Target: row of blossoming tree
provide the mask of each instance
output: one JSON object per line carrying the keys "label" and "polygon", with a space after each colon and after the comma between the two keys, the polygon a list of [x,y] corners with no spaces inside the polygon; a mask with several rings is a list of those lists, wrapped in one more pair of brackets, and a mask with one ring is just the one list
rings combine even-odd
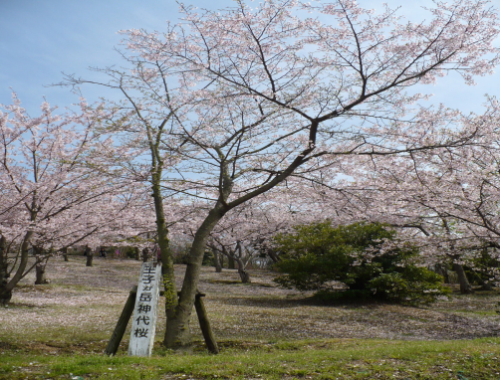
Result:
{"label": "row of blossoming tree", "polygon": [[[13,93],[13,105],[4,106],[0,114],[1,163],[0,250],[0,300],[4,303],[8,302],[16,285],[35,267],[44,267],[49,258],[58,252],[66,252],[68,247],[79,244],[98,245],[105,234],[128,235],[141,232],[150,223],[146,219],[152,215],[147,209],[149,205],[144,200],[143,194],[122,181],[103,178],[93,163],[92,154],[94,150],[106,148],[107,142],[97,140],[93,131],[97,121],[85,111],[86,104],[82,102],[78,113],[55,114],[47,102],[42,103],[40,116],[31,118]],[[133,214],[144,215],[143,219],[130,223]],[[29,260],[30,252],[35,256],[34,262]]]}
{"label": "row of blossoming tree", "polygon": [[[116,90],[117,98],[91,106],[82,103],[82,113],[64,121],[82,126],[71,132],[62,122],[50,120],[51,114],[45,105],[41,119],[27,119],[15,105],[8,109],[15,121],[2,120],[2,182],[10,184],[2,190],[1,232],[7,242],[19,242],[21,267],[2,289],[8,293],[25,272],[27,247],[37,239],[48,235],[62,247],[83,238],[93,228],[121,229],[123,234],[149,229],[152,209],[161,255],[167,322],[164,345],[180,350],[192,344],[188,322],[196,294],[203,257],[207,244],[218,252],[241,259],[243,250],[252,251],[268,235],[297,223],[328,219],[337,224],[363,220],[380,221],[403,228],[408,239],[427,244],[429,257],[440,247],[458,262],[464,244],[495,243],[497,234],[496,210],[497,104],[493,100],[483,116],[465,116],[442,105],[424,108],[420,102],[427,94],[407,90],[410,86],[421,91],[444,75],[456,72],[470,86],[476,76],[492,74],[499,57],[493,43],[500,30],[496,11],[486,0],[463,0],[436,4],[429,11],[429,20],[416,23],[406,21],[395,11],[387,8],[380,14],[364,9],[351,0],[305,3],[293,0],[266,0],[253,8],[239,0],[235,6],[215,12],[182,5],[183,21],[167,25],[164,33],[141,30],[124,31],[123,68],[99,68],[96,79],[67,76],[62,86],[98,85]],[[182,287],[177,297],[169,235],[173,229],[193,235]],[[14,168],[7,150],[26,146],[27,157]],[[61,155],[49,154],[45,163],[38,161],[47,146],[60,146]],[[131,201],[130,184],[140,194],[138,203]],[[62,215],[82,227],[68,229]],[[42,138],[40,126],[52,128],[56,128]],[[141,221],[136,208],[143,210],[147,221]],[[151,201],[144,201],[143,187],[148,190]],[[135,216],[126,216],[130,204]],[[243,262],[240,275],[245,278]]]}

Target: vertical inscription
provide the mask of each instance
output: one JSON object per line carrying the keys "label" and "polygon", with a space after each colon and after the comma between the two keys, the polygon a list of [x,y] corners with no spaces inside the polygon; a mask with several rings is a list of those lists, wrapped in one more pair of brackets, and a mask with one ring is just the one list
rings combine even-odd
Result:
{"label": "vertical inscription", "polygon": [[139,280],[133,318],[132,321],[132,327],[128,353],[132,356],[150,356],[153,348],[155,333],[159,292],[159,285],[161,282],[161,264],[156,265],[152,262],[146,262],[142,264]]}

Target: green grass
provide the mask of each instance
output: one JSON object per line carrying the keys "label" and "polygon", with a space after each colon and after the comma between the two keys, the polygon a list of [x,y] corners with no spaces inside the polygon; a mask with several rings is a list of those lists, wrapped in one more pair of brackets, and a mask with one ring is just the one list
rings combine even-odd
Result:
{"label": "green grass", "polygon": [[[130,329],[126,334],[116,357],[107,357],[103,353],[131,287],[136,281],[140,263],[130,260],[96,260],[95,267],[85,268],[83,258],[75,257],[68,263],[54,261],[48,272],[51,285],[33,286],[30,277],[16,290],[10,308],[0,308],[0,380],[42,379],[67,380],[113,379],[117,380],[220,379],[454,379],[462,380],[500,379],[500,356],[499,319],[495,312],[499,296],[494,292],[463,296],[456,294],[427,307],[416,308],[392,304],[372,303],[329,305],[312,302],[309,295],[274,287],[271,272],[253,271],[254,284],[239,285],[237,271],[214,273],[213,268],[203,268],[200,287],[207,296],[204,301],[221,350],[220,355],[211,355],[205,349],[194,312],[190,323],[195,342],[192,355],[175,353],[162,347],[161,340],[165,330],[165,317],[160,313],[157,325],[156,344],[151,358],[128,357],[126,353]],[[178,281],[182,279],[183,266],[176,266]]]}
{"label": "green grass", "polygon": [[211,355],[203,351],[190,354],[176,354],[158,347],[151,358],[133,358],[123,354],[113,357],[108,357],[101,354],[77,354],[67,353],[55,355],[1,349],[0,379],[74,379],[80,377],[84,379],[112,379],[135,380],[180,378],[201,379],[308,379],[395,379],[500,379],[500,338],[489,338],[466,341],[431,341],[355,340],[351,339],[335,340],[311,340],[267,343],[261,342],[221,342],[221,354]]}

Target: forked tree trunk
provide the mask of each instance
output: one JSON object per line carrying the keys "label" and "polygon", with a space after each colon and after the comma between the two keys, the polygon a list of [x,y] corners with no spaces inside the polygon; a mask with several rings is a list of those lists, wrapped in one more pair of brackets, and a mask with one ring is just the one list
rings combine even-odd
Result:
{"label": "forked tree trunk", "polygon": [[243,263],[241,259],[237,259],[238,265],[238,273],[240,276],[242,283],[251,283],[250,275],[249,275],[248,271],[245,270],[244,267]]}
{"label": "forked tree trunk", "polygon": [[10,302],[12,295],[12,291],[18,283],[23,277],[25,271],[28,264],[28,249],[32,235],[33,235],[33,231],[30,230],[26,232],[23,241],[20,251],[21,258],[20,263],[11,279],[6,281],[5,277],[3,283],[0,283],[0,304],[6,305]]}
{"label": "forked tree trunk", "polygon": [[46,263],[38,262],[35,267],[36,273],[36,277],[35,284],[39,285],[43,284],[47,284],[50,282],[46,279],[45,274]]}
{"label": "forked tree trunk", "polygon": [[462,265],[455,263],[454,262],[453,267],[454,270],[457,274],[460,286],[460,292],[463,294],[469,294],[473,292],[472,286],[470,284],[467,278],[464,270]]}
{"label": "forked tree trunk", "polygon": [[280,261],[280,259],[279,257],[274,250],[270,249],[268,249],[267,252],[268,255],[274,263],[276,263]]}
{"label": "forked tree trunk", "polygon": [[[238,265],[238,272],[242,281],[242,283],[251,283],[250,276],[248,272],[246,271],[245,266],[242,259],[242,246],[240,241],[238,241],[237,244],[236,248],[234,252],[235,257],[234,258]],[[238,252],[238,256],[237,257],[236,252]]]}
{"label": "forked tree trunk", "polygon": [[214,209],[211,210],[195,234],[193,242],[188,255],[188,262],[178,303],[173,313],[168,317],[165,335],[164,345],[168,348],[184,351],[189,351],[191,348],[191,335],[189,325],[189,320],[193,307],[196,295],[207,240],[212,230],[224,215],[225,213],[221,206],[217,205]]}

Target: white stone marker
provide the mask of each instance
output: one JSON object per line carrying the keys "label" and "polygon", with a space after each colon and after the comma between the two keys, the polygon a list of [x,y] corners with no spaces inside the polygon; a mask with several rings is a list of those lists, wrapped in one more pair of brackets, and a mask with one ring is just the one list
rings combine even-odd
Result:
{"label": "white stone marker", "polygon": [[161,283],[161,264],[157,264],[153,262],[146,262],[142,264],[137,291],[137,293],[132,321],[132,327],[128,353],[131,356],[151,356],[154,341],[156,324],[159,293],[159,286]]}

